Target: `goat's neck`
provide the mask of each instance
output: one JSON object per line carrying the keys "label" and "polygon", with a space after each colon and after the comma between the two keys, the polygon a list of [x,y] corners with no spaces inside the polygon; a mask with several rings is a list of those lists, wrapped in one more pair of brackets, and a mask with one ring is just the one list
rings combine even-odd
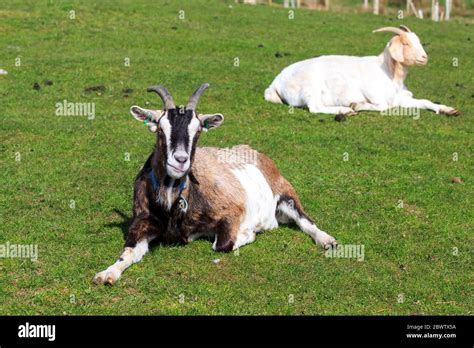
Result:
{"label": "goat's neck", "polygon": [[407,67],[401,63],[393,59],[390,54],[387,47],[380,56],[382,62],[382,66],[392,81],[398,86],[403,87],[408,71]]}

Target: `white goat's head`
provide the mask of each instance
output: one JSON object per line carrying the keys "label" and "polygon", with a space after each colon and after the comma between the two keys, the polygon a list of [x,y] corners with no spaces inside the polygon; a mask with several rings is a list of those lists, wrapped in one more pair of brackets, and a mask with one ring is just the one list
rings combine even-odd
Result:
{"label": "white goat's head", "polygon": [[375,30],[372,32],[391,32],[397,35],[391,39],[387,45],[387,48],[392,58],[396,61],[406,66],[410,66],[416,64],[423,65],[427,64],[428,60],[427,54],[422,46],[418,36],[407,27],[401,24],[399,28],[391,27],[386,27]]}
{"label": "white goat's head", "polygon": [[171,95],[165,87],[159,85],[149,87],[147,91],[157,93],[163,101],[164,105],[164,110],[154,110],[144,109],[138,106],[132,106],[130,110],[135,119],[145,123],[148,127],[150,131],[157,133],[157,143],[158,159],[161,165],[165,168],[167,175],[173,178],[178,179],[186,175],[189,171],[193,162],[196,146],[200,133],[209,129],[215,128],[221,125],[224,119],[221,113],[213,114],[198,114],[195,109],[202,92],[210,85],[206,83],[197,88],[189,100],[186,106],[177,108]]}

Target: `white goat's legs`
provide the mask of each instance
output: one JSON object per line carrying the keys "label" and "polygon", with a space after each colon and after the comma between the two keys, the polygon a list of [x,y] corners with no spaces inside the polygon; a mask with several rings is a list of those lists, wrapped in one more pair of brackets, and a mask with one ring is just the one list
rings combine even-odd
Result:
{"label": "white goat's legs", "polygon": [[360,111],[378,111],[380,112],[386,110],[389,106],[385,104],[373,104],[369,102],[359,102],[357,103],[353,103],[350,105],[353,110],[357,112]]}
{"label": "white goat's legs", "polygon": [[304,232],[310,235],[316,243],[321,245],[323,248],[327,249],[333,247],[337,245],[335,238],[331,236],[317,227],[313,221],[311,221],[303,211],[298,211],[293,200],[285,201],[280,203],[277,208],[277,218],[279,222],[285,223],[291,220],[295,222],[300,228]]}
{"label": "white goat's legs", "polygon": [[407,108],[413,108],[426,109],[434,111],[438,114],[440,113],[450,115],[457,115],[460,113],[455,109],[445,105],[436,104],[428,100],[424,99],[416,99],[407,97],[399,100],[396,106]]}
{"label": "white goat's legs", "polygon": [[306,95],[307,105],[308,108],[311,113],[338,114],[342,114],[346,115],[355,114],[355,112],[352,108],[343,106],[326,106],[324,105],[320,95],[318,95],[322,92],[316,92],[316,95],[311,95],[314,91]]}
{"label": "white goat's legs", "polygon": [[125,247],[124,251],[118,260],[112,265],[105,270],[96,274],[94,278],[94,283],[99,284],[108,284],[112,285],[118,280],[125,269],[126,269],[134,263],[139,262],[148,250],[149,241],[148,239],[144,239],[136,243],[135,247]]}
{"label": "white goat's legs", "polygon": [[355,111],[349,107],[339,106],[324,106],[308,105],[309,111],[312,113],[336,114],[355,114]]}

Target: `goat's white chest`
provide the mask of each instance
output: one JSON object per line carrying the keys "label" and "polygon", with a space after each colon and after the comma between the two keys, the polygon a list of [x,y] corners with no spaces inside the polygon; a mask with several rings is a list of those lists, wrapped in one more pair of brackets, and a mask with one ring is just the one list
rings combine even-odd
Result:
{"label": "goat's white chest", "polygon": [[250,164],[246,164],[242,167],[231,170],[243,187],[246,194],[246,199],[245,216],[239,229],[239,233],[250,233],[257,232],[269,229],[276,228],[278,225],[275,215],[277,200],[272,191],[270,186],[261,171],[254,165]]}

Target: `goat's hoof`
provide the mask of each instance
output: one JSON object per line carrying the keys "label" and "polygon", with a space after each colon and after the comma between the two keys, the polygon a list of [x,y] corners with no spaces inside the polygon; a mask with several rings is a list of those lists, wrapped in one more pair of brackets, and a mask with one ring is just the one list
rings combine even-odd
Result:
{"label": "goat's hoof", "polygon": [[106,278],[106,271],[102,271],[102,272],[97,273],[93,279],[93,282],[98,285],[103,284]]}
{"label": "goat's hoof", "polygon": [[94,283],[99,285],[101,284],[108,285],[112,285],[117,281],[118,277],[117,275],[109,270],[105,270],[96,274],[93,280]]}
{"label": "goat's hoof", "polygon": [[460,114],[461,113],[457,110],[451,107],[443,107],[440,111],[440,113],[444,114],[448,116],[459,116]]}
{"label": "goat's hoof", "polygon": [[448,116],[451,116],[456,117],[460,115],[460,112],[458,110],[454,109],[449,112],[445,114]]}
{"label": "goat's hoof", "polygon": [[117,280],[114,274],[113,274],[109,272],[106,277],[104,284],[107,285],[113,285],[116,281]]}
{"label": "goat's hoof", "polygon": [[327,250],[331,248],[335,248],[337,246],[337,242],[335,238],[330,235],[326,233],[321,231],[318,235],[316,239],[316,242],[320,244],[325,250]]}
{"label": "goat's hoof", "polygon": [[333,238],[334,240],[331,242],[324,245],[323,247],[325,250],[334,249],[337,247],[337,241]]}
{"label": "goat's hoof", "polygon": [[357,110],[358,104],[359,103],[354,102],[350,104],[349,107],[355,111]]}

